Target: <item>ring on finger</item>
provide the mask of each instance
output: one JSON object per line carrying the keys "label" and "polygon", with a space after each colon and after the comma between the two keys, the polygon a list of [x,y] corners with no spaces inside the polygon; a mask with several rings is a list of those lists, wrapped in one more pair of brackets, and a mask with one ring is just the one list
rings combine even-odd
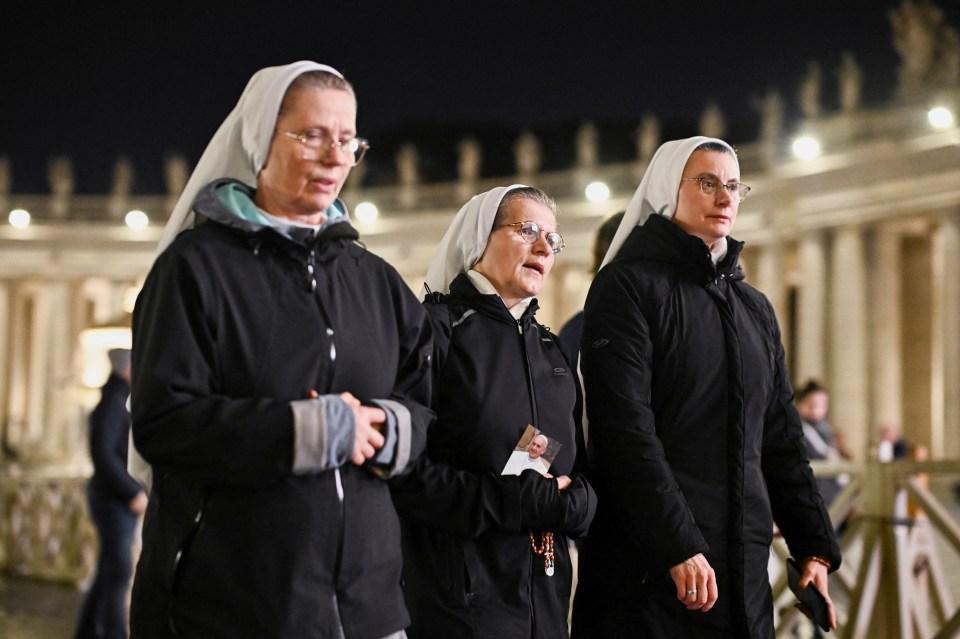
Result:
{"label": "ring on finger", "polygon": [[685,594],[689,597],[695,597],[697,594],[697,589],[688,589]]}

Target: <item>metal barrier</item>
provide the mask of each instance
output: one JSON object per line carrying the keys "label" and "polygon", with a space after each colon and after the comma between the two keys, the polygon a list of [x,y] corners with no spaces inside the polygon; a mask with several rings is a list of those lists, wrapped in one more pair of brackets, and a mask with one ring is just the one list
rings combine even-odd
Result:
{"label": "metal barrier", "polygon": [[[870,460],[862,464],[816,462],[811,464],[818,477],[847,475],[849,481],[830,507],[830,516],[836,526],[844,522],[840,539],[843,562],[841,569],[831,575],[831,595],[838,609],[838,635],[845,639],[947,639],[960,637],[960,613],[944,574],[944,563],[939,556],[934,537],[936,530],[943,537],[949,550],[960,556],[960,528],[947,509],[927,488],[928,476],[948,474],[960,477],[960,461],[919,461],[903,460],[886,463]],[[778,610],[786,610],[778,619],[777,636],[786,636],[801,624],[801,614],[790,605],[792,595],[787,588],[785,574],[773,579],[773,593]],[[782,567],[789,552],[781,537],[774,542],[771,563]]]}
{"label": "metal barrier", "polygon": [[[960,478],[960,461],[900,461],[882,463],[872,460],[862,463],[811,463],[817,476],[848,476],[848,483],[829,508],[833,522],[846,522],[840,540],[844,560],[840,570],[831,575],[831,594],[838,607],[838,636],[847,639],[946,639],[960,637],[960,613],[944,574],[944,565],[934,543],[935,530],[944,538],[947,548],[960,558],[960,526],[924,484],[926,476],[949,474]],[[53,472],[31,472],[20,475],[0,474],[0,567],[10,572],[56,581],[80,582],[88,576],[95,562],[96,538],[86,513],[84,486],[86,479]],[[782,538],[776,538],[772,550],[773,594],[778,612],[777,637],[790,637],[795,629],[810,626],[795,608],[782,569],[789,552]]]}

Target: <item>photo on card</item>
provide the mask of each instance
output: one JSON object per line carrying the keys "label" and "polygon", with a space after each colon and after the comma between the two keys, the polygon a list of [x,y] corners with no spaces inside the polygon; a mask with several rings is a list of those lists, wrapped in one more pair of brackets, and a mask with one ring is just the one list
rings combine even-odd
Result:
{"label": "photo on card", "polygon": [[520,475],[524,469],[532,469],[543,475],[547,474],[550,467],[557,455],[562,444],[556,440],[547,436],[533,426],[528,424],[516,447],[509,457],[500,475]]}

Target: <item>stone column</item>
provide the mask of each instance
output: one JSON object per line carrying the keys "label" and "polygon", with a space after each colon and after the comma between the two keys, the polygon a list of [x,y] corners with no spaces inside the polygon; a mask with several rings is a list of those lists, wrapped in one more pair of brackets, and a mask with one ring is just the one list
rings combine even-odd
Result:
{"label": "stone column", "polygon": [[478,192],[477,182],[480,177],[482,165],[482,147],[474,137],[467,137],[458,144],[458,166],[457,199],[464,202]]}
{"label": "stone column", "polygon": [[12,315],[14,322],[11,333],[12,339],[8,434],[9,444],[25,457],[35,457],[37,444],[43,436],[44,406],[46,399],[44,391],[47,382],[45,364],[48,352],[48,336],[45,329],[50,312],[45,287],[36,283],[27,283],[17,289],[15,296]]}
{"label": "stone column", "polygon": [[542,160],[541,144],[535,135],[529,131],[524,131],[514,144],[515,169],[520,183],[534,183],[534,178],[540,171]]}
{"label": "stone column", "polygon": [[869,322],[870,348],[872,377],[870,381],[871,393],[870,423],[877,424],[888,422],[903,424],[902,387],[903,382],[902,339],[902,263],[900,247],[900,234],[894,230],[880,228],[875,235],[871,250]]}
{"label": "stone column", "polygon": [[[777,318],[780,323],[782,333],[787,334],[789,327],[785,324],[787,320],[785,301],[785,289],[782,276],[781,249],[779,244],[761,246],[757,255],[756,274],[747,273],[747,280],[753,282],[755,287],[767,296],[774,308]],[[797,384],[800,380],[792,380]]]}
{"label": "stone column", "polygon": [[415,145],[407,142],[395,153],[395,160],[400,188],[399,197],[401,206],[405,208],[414,208],[417,204],[418,188],[421,182],[421,176],[419,166],[419,154]]}
{"label": "stone column", "polygon": [[856,459],[863,459],[867,452],[870,439],[869,417],[867,412],[869,371],[866,334],[867,324],[867,292],[862,229],[858,226],[847,226],[837,230],[832,242],[830,278],[829,337],[830,368],[829,385],[831,393],[831,419],[834,425],[846,435],[849,449]]}
{"label": "stone column", "polygon": [[960,280],[960,211],[956,211],[945,218],[933,236],[932,316],[933,320],[932,379],[931,453],[933,457],[960,458]]}
{"label": "stone column", "polygon": [[0,385],[0,444],[4,441],[10,418],[9,403],[9,383],[12,367],[10,357],[10,348],[12,333],[11,321],[10,286],[8,282],[0,282],[0,379],[8,381]]}
{"label": "stone column", "polygon": [[802,278],[797,293],[797,360],[795,368],[797,375],[796,383],[802,383],[806,379],[813,377],[826,382],[826,372],[825,335],[827,317],[826,310],[826,253],[824,236],[819,232],[813,231],[806,233],[799,246],[799,256]]}
{"label": "stone column", "polygon": [[59,463],[65,462],[70,445],[76,443],[70,436],[71,419],[75,402],[72,383],[72,361],[75,350],[75,340],[71,338],[68,284],[60,279],[48,282],[44,305],[45,311],[38,319],[38,331],[43,333],[46,351],[45,356],[40,361],[44,382],[37,390],[42,390],[43,407],[40,426],[41,438],[37,443],[38,449],[46,460]]}

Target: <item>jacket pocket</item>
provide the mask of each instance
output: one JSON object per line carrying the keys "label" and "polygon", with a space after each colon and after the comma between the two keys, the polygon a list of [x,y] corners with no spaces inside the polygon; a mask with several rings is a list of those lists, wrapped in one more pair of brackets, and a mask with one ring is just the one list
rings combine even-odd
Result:
{"label": "jacket pocket", "polygon": [[436,538],[438,552],[440,560],[440,577],[445,597],[452,606],[463,607],[467,605],[471,591],[471,581],[469,572],[466,564],[464,548],[465,540],[452,535],[440,534]]}
{"label": "jacket pocket", "polygon": [[180,545],[174,556],[173,561],[171,585],[172,594],[175,599],[182,588],[185,576],[196,562],[194,556],[201,540],[202,534],[206,526],[205,519],[208,500],[206,496],[201,502],[193,517],[193,523]]}

